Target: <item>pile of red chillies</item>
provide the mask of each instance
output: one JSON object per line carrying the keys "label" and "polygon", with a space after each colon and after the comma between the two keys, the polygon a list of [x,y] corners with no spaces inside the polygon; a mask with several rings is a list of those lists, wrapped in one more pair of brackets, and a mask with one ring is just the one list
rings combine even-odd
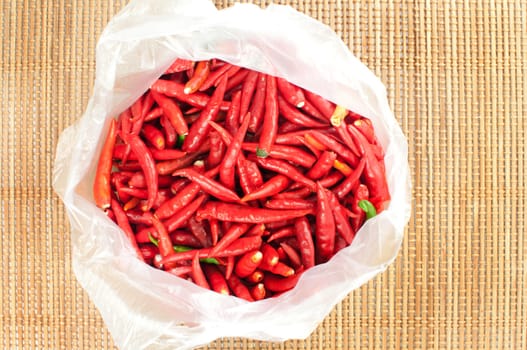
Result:
{"label": "pile of red chillies", "polygon": [[99,159],[93,189],[95,202],[127,235],[139,258],[148,264],[222,294],[231,294],[249,301],[276,296],[294,287],[302,273],[317,264],[326,262],[339,251],[350,244],[364,222],[383,210],[390,199],[385,173],[383,149],[377,141],[371,121],[283,79],[230,64],[217,59],[195,62],[177,58],[159,80],[116,119],[112,119]]}

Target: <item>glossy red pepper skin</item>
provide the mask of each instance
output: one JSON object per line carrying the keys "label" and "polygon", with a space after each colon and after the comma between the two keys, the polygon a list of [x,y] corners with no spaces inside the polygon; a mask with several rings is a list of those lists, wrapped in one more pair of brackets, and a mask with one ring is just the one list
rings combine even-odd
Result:
{"label": "glossy red pepper skin", "polygon": [[220,78],[233,66],[229,63],[225,63],[225,64],[217,69],[210,72],[205,80],[199,88],[198,90],[203,92],[214,86],[216,81]]}
{"label": "glossy red pepper skin", "polygon": [[226,116],[225,121],[225,128],[231,135],[235,135],[242,121],[240,117],[241,105],[240,106],[241,100],[241,91],[237,91],[233,93],[231,101],[231,106]]}
{"label": "glossy red pepper skin", "polygon": [[366,163],[364,157],[359,163],[356,169],[340,184],[332,191],[336,194],[339,199],[343,199],[346,196],[359,184],[360,178],[364,171]]}
{"label": "glossy red pepper skin", "polygon": [[262,261],[263,255],[260,251],[255,250],[247,253],[240,257],[235,266],[235,270],[234,271],[239,278],[244,278],[252,274],[258,267]]}
{"label": "glossy red pepper skin", "polygon": [[[175,254],[170,236],[165,226],[155,215],[151,215],[151,219],[153,226],[156,231],[158,235],[158,247],[162,258],[165,258]],[[165,265],[165,267],[171,267],[170,263],[169,265]]]}
{"label": "glossy red pepper skin", "polygon": [[302,262],[300,256],[295,248],[285,242],[281,242],[279,246],[283,249],[292,265],[297,268],[301,266],[302,266]]}
{"label": "glossy red pepper skin", "polygon": [[185,85],[184,92],[186,95],[191,94],[197,91],[202,85],[210,74],[210,61],[206,60],[207,61],[202,61],[198,62],[195,68],[192,76]]}
{"label": "glossy red pepper skin", "polygon": [[241,84],[242,84],[248,75],[250,71],[242,68],[235,74],[228,79],[226,90],[229,91],[237,87]]}
{"label": "glossy red pepper skin", "polygon": [[[229,246],[215,255],[214,257],[218,258],[234,256],[239,256],[247,252],[257,249],[259,249],[262,244],[262,239],[258,236],[253,236],[249,237],[244,237],[240,238],[234,242]],[[163,264],[175,263],[183,261],[188,261],[193,259],[195,252],[199,252],[199,259],[210,257],[211,248],[202,248],[204,249],[193,250],[182,252],[176,253],[170,257],[162,260]]]}
{"label": "glossy red pepper skin", "polygon": [[162,116],[163,116],[163,109],[159,107],[157,107],[146,114],[144,118],[144,122],[149,122],[159,118]]}
{"label": "glossy red pepper skin", "polygon": [[190,60],[188,60],[177,58],[167,69],[164,74],[168,74],[180,72],[188,70],[192,68],[194,64],[194,62]]}
{"label": "glossy red pepper skin", "polygon": [[147,188],[148,192],[147,210],[150,210],[153,206],[157,195],[158,187],[158,174],[156,170],[155,162],[151,153],[149,149],[138,136],[131,135],[128,140],[132,151],[137,158],[145,176],[146,182],[148,186]]}
{"label": "glossy red pepper skin", "polygon": [[284,292],[290,290],[296,286],[301,275],[299,272],[289,277],[282,277],[267,273],[264,278],[264,283],[266,290],[274,292]]}
{"label": "glossy red pepper skin", "polygon": [[201,266],[199,259],[199,254],[200,253],[196,252],[192,260],[192,278],[195,284],[196,284],[206,289],[210,290],[210,286],[201,267]]}
{"label": "glossy red pepper skin", "polygon": [[329,191],[327,193],[330,204],[333,210],[333,214],[335,222],[336,231],[345,241],[347,245],[351,244],[355,236],[355,232],[350,224],[346,209],[339,201],[336,195],[333,192]]}
{"label": "glossy red pepper skin", "polygon": [[165,147],[165,139],[163,133],[158,129],[152,125],[146,123],[143,127],[142,132],[145,139],[153,146],[157,149],[162,151]]}
{"label": "glossy red pepper skin", "polygon": [[235,295],[240,298],[244,299],[251,302],[255,300],[254,299],[248,289],[238,277],[233,274],[227,281],[228,284],[234,294]]}
{"label": "glossy red pepper skin", "polygon": [[365,212],[358,206],[358,202],[364,199],[369,200],[370,195],[369,190],[367,186],[363,184],[359,184],[356,190],[352,202],[351,211],[358,216],[351,219],[351,223],[354,231],[358,231],[358,230],[363,223],[365,219]]}
{"label": "glossy red pepper skin", "polygon": [[163,115],[160,119],[160,123],[162,127],[164,132],[164,136],[165,144],[166,148],[173,148],[176,144],[178,136],[177,133],[176,129],[175,129],[170,121],[167,117]]}
{"label": "glossy red pepper skin", "polygon": [[307,269],[315,265],[315,249],[312,235],[311,226],[307,218],[303,217],[296,220],[295,223],[295,227],[296,237],[299,244],[300,251],[302,264],[306,270]]}
{"label": "glossy red pepper skin", "polygon": [[250,291],[251,295],[255,301],[261,300],[265,298],[267,293],[266,292],[265,287],[263,283],[258,283],[251,287],[250,286]]}
{"label": "glossy red pepper skin", "polygon": [[239,129],[232,139],[231,143],[228,146],[224,157],[219,169],[220,180],[228,189],[235,190],[235,167],[238,161],[241,151],[241,147],[247,131],[250,119],[250,115],[247,115],[244,119]]}
{"label": "glossy red pepper skin", "polygon": [[217,219],[221,221],[226,221],[255,224],[260,223],[266,223],[291,219],[304,216],[311,213],[311,210],[304,209],[302,210],[279,210],[259,208],[227,203],[215,202],[210,201],[206,203],[196,214],[198,220],[213,218]]}
{"label": "glossy red pepper skin", "polygon": [[[210,98],[207,94],[198,92],[191,94],[184,94],[184,85],[170,80],[159,79],[151,86],[151,92],[156,91],[165,95],[171,97],[175,98],[180,101],[201,109],[206,107],[209,102]],[[227,101],[223,101],[220,105],[220,110],[227,111],[230,107],[230,103]]]}
{"label": "glossy red pepper skin", "polygon": [[282,198],[284,199],[277,198],[273,198],[267,200],[264,204],[265,208],[276,209],[314,209],[316,205],[314,201],[298,198]]}
{"label": "glossy red pepper skin", "polygon": [[278,95],[278,102],[280,114],[282,116],[291,122],[297,124],[306,128],[323,128],[328,126],[328,124],[317,121],[312,119],[308,116],[304,114],[299,110],[292,106],[282,97]]}
{"label": "glossy red pepper skin", "polygon": [[215,256],[227,247],[234,242],[244,234],[246,233],[249,228],[248,224],[239,223],[241,224],[235,224],[230,227],[216,245],[211,249],[210,256]]}
{"label": "glossy red pepper skin", "polygon": [[256,88],[252,102],[249,108],[249,112],[251,113],[251,120],[248,128],[250,132],[255,133],[260,127],[263,117],[265,98],[267,79],[267,75],[259,72],[257,81]]}
{"label": "glossy red pepper skin", "polygon": [[101,151],[95,175],[95,178],[93,188],[93,192],[95,203],[98,207],[104,210],[110,207],[112,199],[111,196],[111,175],[113,156],[113,151],[117,137],[117,125],[115,119],[111,119],[110,125],[106,139]]}
{"label": "glossy red pepper skin", "polygon": [[274,145],[278,130],[279,113],[278,106],[278,96],[276,82],[276,78],[272,76],[268,76],[266,85],[265,106],[264,118],[258,148],[256,152],[257,156],[264,158],[268,156],[272,146]]}
{"label": "glossy red pepper skin", "polygon": [[[311,155],[300,148],[292,146],[284,145],[280,145],[274,144],[268,153],[270,158],[285,160],[303,167],[308,168],[312,167],[315,162],[316,162],[316,158]],[[242,149],[251,152],[256,153],[258,149],[258,145],[255,143],[244,142],[242,145]]]}
{"label": "glossy red pepper skin", "polygon": [[292,106],[299,108],[302,108],[305,104],[305,97],[302,89],[294,85],[286,80],[282,78],[276,78],[277,87],[283,99]]}
{"label": "glossy red pepper skin", "polygon": [[268,237],[267,242],[269,243],[273,241],[282,239],[283,238],[295,236],[295,231],[293,226],[289,226],[279,229],[273,233]]}
{"label": "glossy red pepper skin", "polygon": [[212,290],[224,295],[230,295],[230,291],[226,279],[220,270],[216,266],[209,264],[204,264],[202,267],[206,277],[210,285]]}
{"label": "glossy red pepper skin", "polygon": [[209,122],[213,121],[217,118],[220,108],[221,103],[224,97],[226,86],[226,78],[223,78],[221,82],[214,92],[207,105],[200,114],[197,120],[193,123],[183,144],[182,149],[187,152],[194,152],[198,150],[200,146],[204,143],[209,134],[210,126]]}
{"label": "glossy red pepper skin", "polygon": [[[241,94],[240,111],[240,115],[245,116],[247,113],[256,88],[256,86],[259,76],[258,72],[250,70],[248,73],[243,83]],[[240,122],[241,124],[241,119]]]}
{"label": "glossy red pepper skin", "polygon": [[316,184],[310,179],[306,177],[296,168],[289,163],[285,161],[271,158],[266,159],[258,158],[258,164],[262,167],[268,170],[284,175],[288,177],[292,180],[300,183],[314,192],[316,189]]}
{"label": "glossy red pepper skin", "polygon": [[258,188],[245,195],[241,200],[242,202],[246,202],[265,198],[270,197],[283,191],[289,187],[290,182],[291,182],[287,176],[279,174],[270,179]]}
{"label": "glossy red pepper skin", "polygon": [[329,151],[324,151],[319,158],[312,168],[307,172],[306,176],[312,180],[316,180],[327,175],[332,168],[335,160],[337,159],[336,153]]}
{"label": "glossy red pepper skin", "polygon": [[260,250],[262,253],[262,259],[260,263],[259,268],[264,270],[269,271],[275,266],[277,265],[280,259],[277,250],[269,244],[263,244]]}
{"label": "glossy red pepper skin", "polygon": [[151,94],[158,105],[162,108],[164,116],[167,117],[174,128],[179,135],[186,135],[189,131],[188,126],[179,107],[176,102],[162,94],[152,90]]}
{"label": "glossy red pepper skin", "polygon": [[317,94],[311,92],[307,90],[303,90],[304,94],[306,98],[314,108],[321,112],[321,113],[328,121],[335,110],[335,104],[334,104]]}
{"label": "glossy red pepper skin", "polygon": [[144,261],[143,256],[137,244],[134,233],[130,225],[128,218],[126,214],[116,199],[111,199],[111,208],[115,216],[118,226],[122,229],[129,240],[136,254],[139,259]]}
{"label": "glossy red pepper skin", "polygon": [[207,158],[207,168],[211,169],[220,165],[223,159],[226,150],[226,146],[217,132],[212,132],[208,135],[210,135],[210,142],[211,148]]}
{"label": "glossy red pepper skin", "polygon": [[334,219],[332,211],[326,191],[318,182],[317,185],[317,199],[316,222],[316,246],[318,255],[322,262],[328,261],[332,257],[334,250],[335,235],[336,231]]}
{"label": "glossy red pepper skin", "polygon": [[204,193],[196,197],[193,201],[186,206],[181,209],[175,214],[166,220],[164,223],[168,231],[172,232],[181,227],[195,214],[198,209],[203,203],[207,197]]}
{"label": "glossy red pepper skin", "polygon": [[240,200],[236,193],[204,175],[201,174],[191,168],[185,168],[177,171],[173,173],[173,176],[179,176],[187,178],[192,181],[196,183],[200,186],[203,191],[223,201],[230,202],[239,202]]}
{"label": "glossy red pepper skin", "polygon": [[359,161],[357,157],[351,150],[341,143],[335,139],[319,131],[315,130],[311,130],[308,134],[322,144],[328,149],[332,150],[348,162],[352,166],[356,166]]}
{"label": "glossy red pepper skin", "polygon": [[191,217],[188,221],[188,226],[193,235],[199,240],[201,246],[204,247],[210,247],[212,243],[211,242],[211,238],[204,225],[202,222],[198,222],[194,217]]}

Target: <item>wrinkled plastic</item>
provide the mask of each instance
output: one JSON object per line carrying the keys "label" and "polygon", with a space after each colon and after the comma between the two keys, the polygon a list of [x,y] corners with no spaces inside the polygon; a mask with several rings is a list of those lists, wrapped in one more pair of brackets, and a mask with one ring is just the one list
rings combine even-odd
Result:
{"label": "wrinkled plastic", "polygon": [[[52,185],[64,202],[71,225],[73,269],[79,281],[99,310],[117,345],[124,349],[185,349],[205,344],[219,337],[235,336],[274,341],[307,337],[343,297],[386,269],[395,258],[402,242],[404,228],[410,217],[410,185],[406,141],[389,107],[384,86],[372,72],[350,53],[347,47],[330,28],[288,7],[272,5],[264,10],[249,4],[239,4],[219,12],[209,0],[133,0],[112,19],[100,37],[96,57],[96,76],[93,95],[82,118],[62,133],[57,149]],[[279,76],[370,118],[386,151],[385,163],[392,200],[387,210],[365,224],[351,245],[337,254],[330,262],[315,267],[304,273],[295,289],[279,297],[252,303],[205,290],[187,281],[150,267],[136,259],[130,244],[119,228],[94,205],[91,191],[96,164],[107,129],[109,120],[127,107],[155,81],[176,57],[198,60],[216,57],[238,65]]]}

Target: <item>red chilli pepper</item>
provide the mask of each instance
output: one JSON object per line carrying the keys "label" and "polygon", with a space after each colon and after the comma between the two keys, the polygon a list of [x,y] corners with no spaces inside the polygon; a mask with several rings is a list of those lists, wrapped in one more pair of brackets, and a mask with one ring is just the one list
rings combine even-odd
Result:
{"label": "red chilli pepper", "polygon": [[207,247],[211,246],[211,240],[209,235],[202,222],[198,222],[194,217],[191,217],[188,221],[188,226],[193,235],[198,239],[202,247]]}
{"label": "red chilli pepper", "polygon": [[153,206],[156,199],[158,188],[158,174],[156,170],[155,162],[151,153],[147,146],[143,142],[138,136],[131,135],[128,141],[131,147],[132,152],[134,153],[137,158],[145,176],[148,192],[147,210],[150,210]]}
{"label": "red chilli pepper", "polygon": [[297,169],[289,163],[285,161],[277,159],[266,159],[258,158],[258,164],[265,169],[273,171],[286,176],[293,180],[298,182],[307,187],[314,192],[316,189],[316,184],[310,179],[306,177]]}
{"label": "red chilli pepper", "polygon": [[259,266],[262,269],[269,271],[275,266],[277,265],[280,259],[277,250],[270,245],[268,244],[264,244],[261,248],[262,256],[263,254],[262,259]]}
{"label": "red chilli pepper", "polygon": [[227,281],[228,284],[234,294],[235,295],[240,298],[244,299],[251,302],[255,300],[254,299],[248,289],[238,277],[234,275],[232,275]]}
{"label": "red chilli pepper", "polygon": [[293,266],[297,267],[301,267],[302,263],[301,259],[297,251],[291,246],[285,242],[281,242],[279,246],[283,249]]}
{"label": "red chilli pepper", "polygon": [[276,231],[268,237],[267,242],[270,242],[284,238],[289,237],[295,236],[295,232],[294,227],[290,226],[279,229],[279,230]]}
{"label": "red chilli pepper", "polygon": [[320,157],[314,165],[308,172],[306,175],[309,179],[316,180],[328,174],[332,168],[337,157],[336,153],[329,151],[324,151]]}
{"label": "red chilli pepper", "polygon": [[307,269],[315,265],[315,250],[312,235],[311,226],[307,218],[303,217],[296,220],[295,223],[295,228],[297,240],[299,243],[302,264],[306,270]]}
{"label": "red chilli pepper", "polygon": [[250,226],[246,224],[234,224],[229,229],[214,247],[211,249],[210,256],[215,256],[235,241],[244,234],[246,233]]}
{"label": "red chilli pepper", "polygon": [[234,88],[241,84],[246,78],[250,71],[246,69],[240,69],[239,71],[228,79],[226,90],[229,91]]}
{"label": "red chilli pepper", "polygon": [[226,146],[217,132],[210,132],[210,142],[211,148],[209,153],[207,157],[207,167],[210,169],[218,166],[222,162],[226,148]]}
{"label": "red chilli pepper", "polygon": [[355,235],[355,232],[350,224],[346,210],[345,206],[342,206],[337,197],[333,192],[329,191],[327,192],[331,207],[333,208],[333,214],[335,222],[336,232],[346,241],[347,245],[351,244],[353,239]]}
{"label": "red chilli pepper", "polygon": [[279,193],[283,191],[289,187],[290,181],[288,177],[284,175],[279,174],[268,180],[268,181],[258,188],[245,195],[241,200],[242,202],[246,202],[269,197]]}
{"label": "red chilli pepper", "polygon": [[276,81],[278,89],[285,100],[288,103],[298,108],[302,108],[305,104],[305,97],[302,89],[294,85],[286,80],[282,78],[276,78]]}
{"label": "red chilli pepper", "polygon": [[251,132],[255,133],[260,126],[263,117],[265,97],[266,93],[267,75],[263,73],[259,73],[253,98],[249,110],[251,114],[251,120],[248,128]]}
{"label": "red chilli pepper", "polygon": [[210,289],[210,288],[209,284],[201,267],[201,265],[199,259],[199,254],[200,253],[196,252],[193,259],[192,260],[192,278],[195,284],[196,284],[206,289]]}
{"label": "red chilli pepper", "polygon": [[177,212],[177,215],[174,215],[164,222],[168,231],[172,232],[186,224],[189,219],[195,214],[198,209],[203,203],[208,196],[204,194],[201,194],[189,204]]}
{"label": "red chilli pepper", "polygon": [[299,278],[301,274],[297,273],[289,277],[282,277],[276,276],[272,274],[266,274],[264,278],[264,283],[266,290],[274,292],[284,292],[290,290],[295,287],[298,282]]}
{"label": "red chilli pepper", "polygon": [[173,126],[176,131],[179,135],[186,135],[189,131],[188,126],[178,105],[171,99],[162,94],[155,91],[151,90],[152,95],[154,99],[157,103],[162,109],[165,115]]}
{"label": "red chilli pepper", "polygon": [[164,74],[168,74],[180,72],[188,70],[192,68],[194,64],[194,62],[190,60],[180,59],[182,58],[177,58],[165,72]]}
{"label": "red chilli pepper", "polygon": [[243,121],[238,131],[232,139],[232,141],[228,147],[222,162],[221,162],[219,171],[220,179],[223,184],[229,188],[233,190],[235,187],[235,167],[239,157],[241,150],[242,143],[245,137],[250,119],[250,115],[248,113]]}
{"label": "red chilli pepper", "polygon": [[232,135],[236,134],[237,131],[241,122],[240,118],[241,104],[240,106],[241,98],[241,91],[236,91],[232,96],[230,108],[225,118],[225,127],[228,132]]}
{"label": "red chilli pepper", "polygon": [[273,198],[266,201],[264,205],[266,208],[275,209],[314,209],[316,204],[312,201],[300,198]]}
{"label": "red chilli pepper", "polygon": [[198,220],[213,218],[223,221],[230,221],[235,222],[256,224],[257,223],[267,223],[277,221],[281,221],[301,217],[311,213],[312,211],[307,209],[297,210],[279,210],[259,208],[219,202],[207,202],[202,208],[197,211],[196,215]]}
{"label": "red chilli pepper", "polygon": [[[159,79],[151,86],[151,91],[156,91],[170,97],[174,97],[180,101],[188,104],[194,107],[201,109],[206,107],[209,102],[210,98],[207,94],[198,92],[191,94],[184,94],[184,86],[183,84],[168,80]],[[226,101],[223,101],[220,106],[220,109],[224,111],[228,110],[230,106],[230,102]]]}
{"label": "red chilli pepper", "polygon": [[247,75],[243,83],[241,94],[240,115],[245,116],[249,109],[250,104],[255,90],[259,75],[257,71],[250,70]]}
{"label": "red chilli pepper", "polygon": [[282,96],[278,96],[278,103],[281,116],[293,123],[300,125],[306,128],[322,128],[328,126],[327,122],[326,124],[319,121],[314,120],[304,114],[299,110],[289,104]]}
{"label": "red chilli pepper", "polygon": [[244,278],[252,274],[258,267],[262,261],[263,255],[261,252],[256,250],[257,251],[252,251],[245,254],[241,257],[236,264],[234,271],[239,278]]}
{"label": "red chilli pepper", "polygon": [[257,269],[251,274],[245,278],[248,282],[253,283],[258,283],[262,281],[263,281],[264,275],[264,273],[260,270]]}
{"label": "red chilli pepper", "polygon": [[221,103],[224,97],[226,85],[226,78],[224,77],[219,85],[214,92],[207,105],[200,114],[197,120],[192,125],[182,147],[183,150],[189,152],[194,152],[198,150],[200,146],[204,143],[209,133],[210,127],[209,122],[215,120],[219,112]]}
{"label": "red chilli pepper", "polygon": [[351,219],[352,226],[354,231],[357,231],[365,220],[365,212],[358,205],[359,201],[364,199],[367,200],[369,199],[369,191],[367,186],[363,184],[359,184],[355,192],[353,197],[351,209],[354,214],[357,214],[357,217]]}
{"label": "red chilli pepper", "polygon": [[203,270],[212,289],[217,292],[224,295],[230,295],[230,291],[227,282],[225,278],[219,269],[215,266],[211,264],[203,264]]}
{"label": "red chilli pepper", "polygon": [[225,63],[223,66],[215,70],[210,72],[205,80],[199,88],[198,90],[201,91],[205,91],[213,86],[214,86],[215,82],[220,78],[233,66],[229,63]]}
{"label": "red chilli pepper", "polygon": [[303,90],[304,94],[306,98],[313,106],[315,108],[322,113],[323,116],[328,120],[330,119],[335,109],[335,105],[329,101],[317,94],[311,92],[307,90]]}
{"label": "red chilli pepper", "polygon": [[160,119],[160,123],[163,128],[163,129],[165,136],[165,140],[166,148],[172,148],[176,145],[178,137],[176,129],[175,129],[170,121],[167,117],[163,115]]}
{"label": "red chilli pepper", "polygon": [[118,202],[114,198],[111,201],[111,207],[118,225],[125,233],[131,243],[132,247],[135,251],[138,258],[144,261],[143,256],[137,244],[134,233],[130,225],[128,218],[126,214]]}
{"label": "red chilli pepper", "polygon": [[192,181],[200,185],[201,189],[205,192],[223,201],[230,202],[239,202],[240,200],[237,194],[213,180],[212,180],[205,176],[190,168],[186,168],[177,171],[173,173],[173,176],[179,176],[187,178]]}
{"label": "red chilli pepper", "polygon": [[335,224],[331,206],[330,205],[326,191],[318,182],[317,184],[317,199],[316,222],[316,245],[319,257],[324,262],[330,259],[334,252],[335,230]]}
{"label": "red chilli pepper", "polygon": [[253,286],[250,288],[250,292],[255,301],[261,300],[265,298],[266,296],[266,291],[265,287],[263,283],[257,283],[257,284]]}
{"label": "red chilli pepper", "polygon": [[194,73],[187,83],[185,84],[184,93],[188,95],[195,92],[200,88],[207,78],[210,72],[210,61],[206,60],[207,61],[202,61],[198,62],[195,68]]}
{"label": "red chilli pepper", "polygon": [[[274,144],[270,150],[269,155],[272,158],[286,160],[294,164],[296,164],[306,168],[311,168],[316,161],[316,158],[311,155],[298,147],[284,145],[280,145]],[[242,146],[242,149],[248,151],[257,153],[258,149],[258,144],[245,142]]]}
{"label": "red chilli pepper", "polygon": [[271,148],[275,142],[278,131],[279,112],[278,107],[278,99],[276,82],[276,78],[268,75],[266,88],[265,107],[265,111],[262,129],[260,137],[259,144],[256,154],[259,157],[266,158],[269,154]]}
{"label": "red chilli pepper", "polygon": [[333,138],[319,131],[315,130],[311,130],[306,136],[307,141],[307,135],[309,135],[327,148],[335,152],[348,162],[350,165],[355,166],[358,164],[358,159],[352,151],[344,145]]}
{"label": "red chilli pepper", "polygon": [[361,176],[365,168],[366,163],[364,158],[362,158],[357,167],[344,181],[335,188],[333,192],[337,195],[338,198],[342,199],[351,191],[358,185]]}
{"label": "red chilli pepper", "polygon": [[94,199],[97,206],[104,210],[111,206],[111,175],[113,155],[113,151],[117,136],[117,128],[115,119],[111,119],[107,136],[100,155],[94,180],[93,191]]}
{"label": "red chilli pepper", "polygon": [[147,141],[157,149],[162,151],[165,147],[165,139],[163,133],[158,129],[152,125],[146,123],[143,127],[142,131],[144,136]]}

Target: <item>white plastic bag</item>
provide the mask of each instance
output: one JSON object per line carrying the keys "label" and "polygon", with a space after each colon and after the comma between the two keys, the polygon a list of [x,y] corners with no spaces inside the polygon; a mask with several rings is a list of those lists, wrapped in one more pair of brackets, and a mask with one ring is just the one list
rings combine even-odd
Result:
{"label": "white plastic bag", "polygon": [[[107,26],[97,46],[96,77],[93,95],[82,118],[63,132],[58,145],[54,169],[53,186],[65,203],[72,230],[73,265],[76,276],[100,311],[117,345],[124,349],[185,349],[205,344],[219,337],[236,336],[273,341],[307,337],[339,301],[353,290],[386,269],[396,256],[403,237],[403,231],[410,215],[410,187],[406,141],[389,107],[384,87],[377,77],[351,54],[345,45],[330,28],[288,7],[272,5],[263,10],[253,5],[245,4],[219,11],[208,0],[132,0]],[[252,303],[205,290],[187,281],[150,267],[136,259],[130,244],[119,228],[94,205],[91,191],[95,167],[109,120],[127,107],[151,85],[176,57],[198,60],[219,58],[235,64],[282,77],[372,119],[377,134],[386,151],[385,163],[392,200],[387,210],[365,224],[350,247],[341,251],[328,263],[314,267],[303,274],[296,288],[280,297]]]}

